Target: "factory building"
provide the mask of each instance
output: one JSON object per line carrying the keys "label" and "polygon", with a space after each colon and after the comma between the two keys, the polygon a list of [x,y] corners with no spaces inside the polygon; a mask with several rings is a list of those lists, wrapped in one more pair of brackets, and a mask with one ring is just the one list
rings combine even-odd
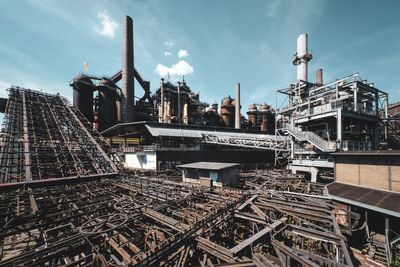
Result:
{"label": "factory building", "polygon": [[387,140],[387,132],[386,125],[381,132],[380,124],[382,120],[388,117],[388,94],[380,90],[370,83],[360,78],[357,73],[332,82],[324,83],[322,69],[318,69],[316,81],[312,82],[308,80],[308,62],[313,58],[308,49],[308,34],[301,34],[297,40],[297,50],[292,63],[297,66],[297,81],[286,89],[278,90],[278,92],[287,96],[288,105],[280,109],[278,115],[279,133],[291,136],[291,145],[290,160],[288,168],[294,172],[307,172],[311,174],[313,182],[317,180],[317,176],[322,175],[332,176],[334,165],[331,153],[336,151],[365,150],[378,149],[382,140]]}

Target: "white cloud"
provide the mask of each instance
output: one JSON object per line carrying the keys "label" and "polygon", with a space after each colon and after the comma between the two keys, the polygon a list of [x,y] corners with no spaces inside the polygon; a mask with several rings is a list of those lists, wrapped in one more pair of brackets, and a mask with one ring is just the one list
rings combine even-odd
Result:
{"label": "white cloud", "polygon": [[170,56],[172,53],[169,51],[164,51],[164,56]]}
{"label": "white cloud", "polygon": [[188,50],[181,50],[183,49],[179,50],[178,55],[179,58],[181,58],[185,57],[189,55],[187,51]]}
{"label": "white cloud", "polygon": [[164,42],[165,47],[168,49],[170,49],[175,46],[176,42],[175,40],[171,39],[167,40]]}
{"label": "white cloud", "polygon": [[7,90],[7,89],[11,87],[11,84],[5,81],[1,81],[0,79],[0,97],[6,98],[8,97]]}
{"label": "white cloud", "polygon": [[118,23],[111,18],[106,11],[99,13],[98,16],[101,21],[102,26],[100,27],[96,26],[95,25],[93,29],[99,34],[113,39],[115,36],[115,30],[119,27]]}
{"label": "white cloud", "polygon": [[169,75],[170,77],[174,78],[179,77],[193,73],[193,68],[190,64],[183,60],[180,60],[178,63],[174,64],[170,67],[166,66],[162,64],[158,64],[156,67],[155,72],[159,74],[160,76],[164,77]]}

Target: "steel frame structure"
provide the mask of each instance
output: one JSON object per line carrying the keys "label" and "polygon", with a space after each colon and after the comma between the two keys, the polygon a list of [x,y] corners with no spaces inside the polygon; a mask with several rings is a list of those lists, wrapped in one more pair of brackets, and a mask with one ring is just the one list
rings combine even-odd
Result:
{"label": "steel frame structure", "polygon": [[1,136],[2,142],[0,168],[0,182],[5,183],[27,183],[41,181],[48,179],[78,177],[109,174],[118,172],[118,158],[111,148],[99,134],[91,128],[90,124],[79,111],[71,107],[66,99],[58,95],[53,95],[18,87],[13,87],[7,90],[9,95]]}
{"label": "steel frame structure", "polygon": [[118,179],[100,179],[92,181],[72,181],[66,184],[39,188],[22,188],[1,192],[0,210],[3,215],[0,221],[0,266],[182,266],[192,265],[209,266],[288,266],[318,266],[323,265],[352,266],[345,239],[342,235],[334,217],[333,204],[324,198],[322,186],[305,183],[301,177],[289,176],[285,178],[277,172],[254,174],[250,174],[246,179],[247,190],[217,189],[190,185],[157,178],[119,175]]}
{"label": "steel frame structure", "polygon": [[272,151],[289,152],[290,150],[289,145],[290,147],[290,142],[289,138],[280,136],[276,137],[277,136],[267,136],[264,138],[239,138],[235,136],[221,135],[203,134],[204,143],[224,145],[229,146],[233,146],[250,148],[271,150]]}

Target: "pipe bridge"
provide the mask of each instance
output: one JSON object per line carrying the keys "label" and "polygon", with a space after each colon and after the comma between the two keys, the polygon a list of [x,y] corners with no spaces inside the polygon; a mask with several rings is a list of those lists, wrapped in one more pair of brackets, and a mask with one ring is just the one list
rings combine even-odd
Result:
{"label": "pipe bridge", "polygon": [[255,137],[233,136],[228,134],[224,135],[220,134],[203,134],[203,142],[213,144],[250,148],[279,151],[288,152],[290,151],[290,140],[287,136],[282,136],[268,135]]}

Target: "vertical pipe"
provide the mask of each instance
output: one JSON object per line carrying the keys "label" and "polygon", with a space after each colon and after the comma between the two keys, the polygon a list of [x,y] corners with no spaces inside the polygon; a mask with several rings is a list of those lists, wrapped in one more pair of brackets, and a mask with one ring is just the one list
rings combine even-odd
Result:
{"label": "vertical pipe", "polygon": [[160,91],[161,103],[160,110],[161,114],[159,114],[160,120],[160,122],[164,122],[164,86],[163,88],[164,82],[164,78],[161,78],[160,90],[161,92]]}
{"label": "vertical pipe", "polygon": [[169,100],[168,102],[168,106],[167,121],[169,123],[171,123],[172,115],[171,100]]}
{"label": "vertical pipe", "polygon": [[168,112],[167,107],[168,109],[168,101],[164,101],[163,116],[163,123],[167,123],[167,118]]}
{"label": "vertical pipe", "polygon": [[316,86],[321,87],[319,86],[323,86],[323,71],[320,67],[318,70],[317,68],[316,75]]}
{"label": "vertical pipe", "polygon": [[[389,104],[388,95],[389,94],[385,93],[384,102],[384,119],[386,119],[387,121],[388,115],[388,110]],[[388,123],[385,123],[384,126],[384,130],[385,140],[387,140],[388,136]],[[376,107],[377,109],[379,108],[377,107]],[[379,115],[379,110],[378,113]]]}
{"label": "vertical pipe", "polygon": [[341,150],[342,138],[342,114],[341,109],[338,109],[337,112],[337,142],[338,146],[337,149]]}
{"label": "vertical pipe", "polygon": [[122,119],[121,116],[122,115],[121,112],[121,99],[119,98],[118,97],[116,101],[117,117],[117,122],[120,123]]}
{"label": "vertical pipe", "polygon": [[235,127],[236,129],[240,129],[241,128],[240,121],[240,105],[241,107],[240,98],[240,83],[237,83],[236,92],[235,109]]}
{"label": "vertical pipe", "polygon": [[188,115],[188,105],[186,102],[184,105],[184,116],[183,114],[184,119],[183,117],[184,124],[188,125],[188,118],[189,120]]}
{"label": "vertical pipe", "polygon": [[178,100],[177,98],[178,103],[177,101],[178,106],[178,110],[177,114],[178,118],[177,122],[180,123],[181,123],[181,102],[180,87],[181,83],[179,82],[178,81],[177,94]]}
{"label": "vertical pipe", "polygon": [[124,29],[123,52],[122,80],[122,87],[121,106],[122,118],[123,122],[130,122],[134,120],[134,109],[133,111],[134,103],[134,65],[133,32],[133,22],[131,17],[125,15],[124,22]]}
{"label": "vertical pipe", "polygon": [[356,112],[358,111],[358,89],[355,83],[353,87],[353,92],[354,104],[353,111]]}

